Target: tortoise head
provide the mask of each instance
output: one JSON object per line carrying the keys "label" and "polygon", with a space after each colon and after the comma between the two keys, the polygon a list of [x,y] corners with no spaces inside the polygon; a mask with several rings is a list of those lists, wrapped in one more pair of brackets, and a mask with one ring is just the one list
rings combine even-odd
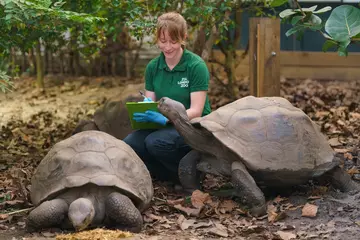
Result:
{"label": "tortoise head", "polygon": [[179,102],[166,97],[164,97],[159,100],[158,108],[160,112],[170,120],[173,121],[178,119],[179,118],[183,118],[184,120],[188,120],[188,116],[187,115],[186,110],[183,104]]}
{"label": "tortoise head", "polygon": [[76,231],[80,231],[86,229],[91,223],[92,222],[95,215],[95,210],[93,204],[89,199],[83,198],[78,198],[70,204],[69,208],[68,217]]}

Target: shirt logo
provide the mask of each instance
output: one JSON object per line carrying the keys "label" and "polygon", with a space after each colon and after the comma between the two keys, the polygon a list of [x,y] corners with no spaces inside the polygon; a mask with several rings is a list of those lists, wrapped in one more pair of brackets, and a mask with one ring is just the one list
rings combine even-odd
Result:
{"label": "shirt logo", "polygon": [[189,80],[186,79],[188,78],[182,78],[180,82],[179,80],[177,83],[181,88],[187,88],[189,84]]}

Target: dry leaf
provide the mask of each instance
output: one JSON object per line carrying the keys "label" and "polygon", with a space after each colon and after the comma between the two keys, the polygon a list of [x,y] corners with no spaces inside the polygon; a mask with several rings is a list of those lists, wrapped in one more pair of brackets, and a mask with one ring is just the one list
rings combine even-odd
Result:
{"label": "dry leaf", "polygon": [[173,207],[187,214],[187,216],[193,216],[198,217],[200,215],[201,209],[197,208],[197,209],[192,208],[184,207],[178,204]]}
{"label": "dry leaf", "polygon": [[328,142],[332,147],[341,146],[342,146],[342,143],[340,143],[337,137],[336,138],[332,138],[328,140]]}
{"label": "dry leaf", "polygon": [[0,214],[0,220],[5,220],[10,216],[8,214]]}
{"label": "dry leaf", "polygon": [[350,114],[350,118],[360,119],[360,113],[352,112],[350,112],[349,116]]}
{"label": "dry leaf", "polygon": [[8,228],[9,227],[3,224],[0,224],[0,230],[7,230]]}
{"label": "dry leaf", "polygon": [[360,173],[358,169],[354,166],[355,167],[353,167],[347,171],[349,175],[350,174],[351,175]]}
{"label": "dry leaf", "polygon": [[319,111],[315,113],[316,118],[322,118],[327,116],[331,113],[327,111]]}
{"label": "dry leaf", "polygon": [[286,200],[288,198],[281,198],[281,196],[277,196],[273,201],[275,203],[279,203]]}
{"label": "dry leaf", "polygon": [[334,151],[338,153],[346,153],[350,151],[348,149],[344,149],[334,148]]}
{"label": "dry leaf", "polygon": [[309,200],[322,199],[322,197],[320,196],[312,196],[308,197]]}
{"label": "dry leaf", "polygon": [[163,217],[152,214],[153,213],[146,212],[145,215],[146,216],[151,219],[157,221],[162,220]]}
{"label": "dry leaf", "polygon": [[339,119],[338,121],[337,119],[337,124],[341,126],[345,126],[345,122]]}
{"label": "dry leaf", "polygon": [[192,226],[196,221],[192,219],[186,219],[180,224],[180,228],[183,230],[185,230]]}
{"label": "dry leaf", "polygon": [[318,208],[318,206],[312,204],[306,203],[302,210],[302,216],[305,217],[316,217],[317,212]]}
{"label": "dry leaf", "polygon": [[215,227],[210,228],[208,232],[213,234],[217,236],[224,237],[228,237],[227,228],[220,224],[214,224],[217,226]]}
{"label": "dry leaf", "polygon": [[200,209],[204,206],[205,202],[211,199],[209,194],[208,193],[204,193],[199,190],[195,190],[192,194],[191,198],[191,202],[193,206]]}
{"label": "dry leaf", "polygon": [[46,232],[48,231],[44,232],[41,232],[41,233],[44,237],[48,237],[48,238],[56,236],[56,234],[51,232]]}
{"label": "dry leaf", "polygon": [[353,160],[353,155],[350,153],[344,153],[344,158],[348,159],[349,160]]}
{"label": "dry leaf", "polygon": [[167,203],[171,205],[173,205],[182,204],[184,201],[184,199],[182,198],[174,200],[167,200]]}
{"label": "dry leaf", "polygon": [[275,222],[276,218],[277,218],[278,214],[276,213],[277,209],[274,205],[270,204],[269,206],[268,204],[267,211],[268,217],[268,221],[271,223]]}
{"label": "dry leaf", "polygon": [[208,227],[212,226],[212,222],[210,220],[209,222],[205,223],[207,222],[198,222],[200,223],[193,224],[192,228],[197,229],[197,228]]}
{"label": "dry leaf", "polygon": [[219,208],[223,213],[230,212],[234,209],[238,207],[238,205],[235,201],[231,200],[225,200],[220,203]]}
{"label": "dry leaf", "polygon": [[289,232],[279,231],[275,232],[279,235],[282,240],[285,240],[296,239],[296,234]]}

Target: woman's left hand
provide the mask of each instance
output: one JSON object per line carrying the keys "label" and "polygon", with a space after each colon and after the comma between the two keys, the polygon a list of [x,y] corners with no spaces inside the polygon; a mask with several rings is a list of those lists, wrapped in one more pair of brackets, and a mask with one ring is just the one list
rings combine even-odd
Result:
{"label": "woman's left hand", "polygon": [[157,123],[161,125],[165,126],[168,120],[166,117],[161,114],[161,113],[149,110],[144,113],[134,113],[133,115],[133,119],[137,122],[150,122]]}

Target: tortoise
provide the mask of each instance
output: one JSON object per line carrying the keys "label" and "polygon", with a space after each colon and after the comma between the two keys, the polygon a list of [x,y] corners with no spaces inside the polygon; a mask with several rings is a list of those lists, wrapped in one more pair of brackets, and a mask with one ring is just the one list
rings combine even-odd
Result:
{"label": "tortoise", "polygon": [[249,212],[254,216],[259,216],[266,213],[265,196],[259,186],[284,188],[302,184],[315,177],[328,177],[334,186],[342,191],[359,190],[359,185],[351,180],[351,176],[339,167],[339,161],[318,126],[300,109],[292,105],[287,99],[279,97],[261,97],[247,96],[221,107],[207,115],[189,120],[184,107],[181,103],[165,97],[160,99],[158,106],[159,111],[168,118],[190,146],[192,150],[179,161],[179,174],[180,182],[184,190],[191,191],[200,188],[199,173],[210,173],[223,176],[231,177],[231,181],[234,187],[234,195],[249,206]]}
{"label": "tortoise", "polygon": [[147,168],[131,147],[121,140],[101,131],[83,131],[55,144],[39,164],[31,180],[30,198],[35,207],[29,214],[27,218],[27,230],[32,231],[54,227],[69,229],[73,228],[77,231],[92,227],[106,226],[134,232],[141,231],[143,221],[141,213],[148,208],[153,196],[153,187],[151,178]]}
{"label": "tortoise", "polygon": [[81,119],[76,126],[72,133],[72,135],[83,131],[94,130],[105,132],[119,139],[124,139],[128,134],[132,132],[131,124],[129,119],[127,110],[125,106],[125,103],[130,101],[135,102],[143,101],[143,97],[137,91],[143,88],[143,84],[139,85],[128,85],[126,89],[119,95],[106,101],[103,105],[96,110],[94,114],[93,119]]}

